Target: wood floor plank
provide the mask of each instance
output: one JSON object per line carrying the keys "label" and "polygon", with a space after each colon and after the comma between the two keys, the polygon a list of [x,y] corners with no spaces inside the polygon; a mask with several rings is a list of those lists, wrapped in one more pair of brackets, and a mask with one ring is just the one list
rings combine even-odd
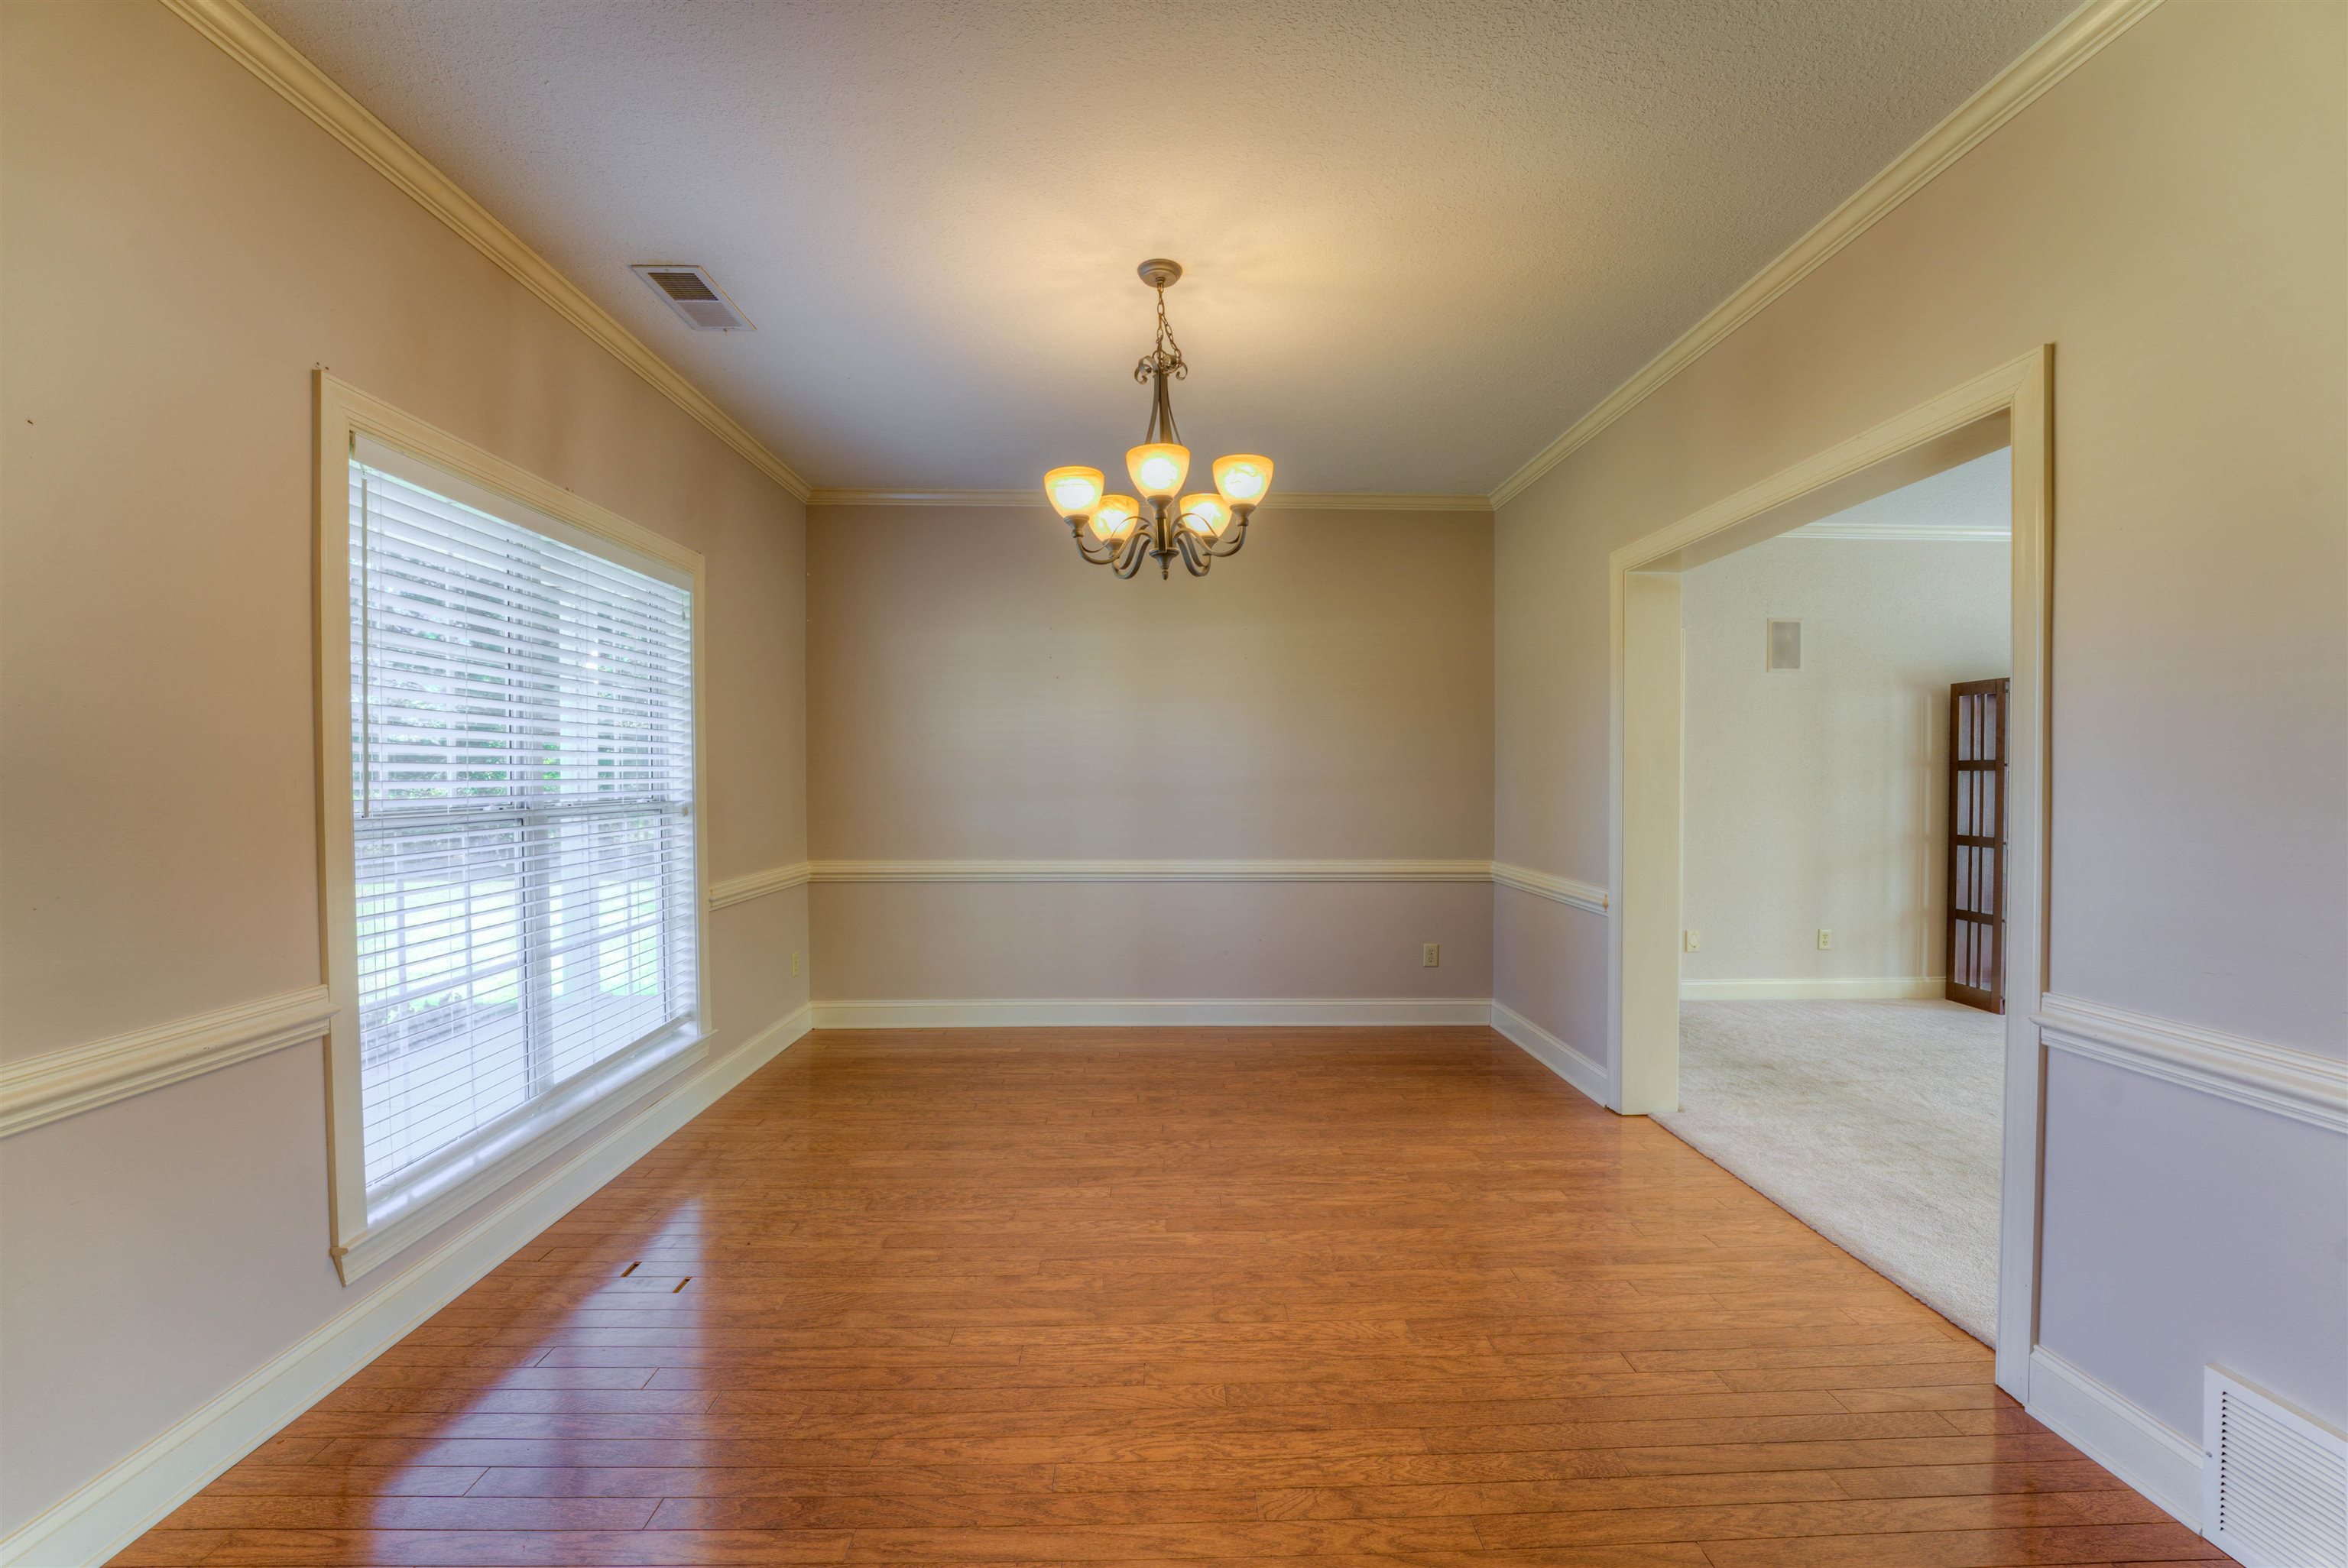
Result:
{"label": "wood floor plank", "polygon": [[2207,1561],[2217,1554],[1997,1393],[1989,1352],[1656,1127],[1594,1107],[1488,1030],[819,1031],[766,1068],[429,1319],[119,1555],[118,1564],[1282,1564],[1286,1568],[1987,1568],[1987,1564]]}

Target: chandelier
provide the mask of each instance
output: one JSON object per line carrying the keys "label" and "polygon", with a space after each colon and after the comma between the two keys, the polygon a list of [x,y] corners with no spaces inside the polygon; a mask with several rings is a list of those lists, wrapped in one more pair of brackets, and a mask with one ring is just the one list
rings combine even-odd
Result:
{"label": "chandelier", "polygon": [[1156,559],[1165,579],[1177,557],[1193,576],[1205,576],[1215,559],[1237,554],[1243,544],[1249,516],[1269,491],[1274,464],[1262,456],[1241,454],[1218,458],[1212,466],[1215,491],[1180,494],[1190,467],[1190,451],[1182,445],[1170,405],[1169,380],[1187,379],[1187,368],[1167,320],[1164,292],[1181,277],[1182,268],[1171,260],[1153,259],[1139,264],[1138,276],[1158,293],[1157,342],[1135,366],[1134,380],[1152,387],[1152,405],[1144,441],[1127,453],[1127,469],[1140,497],[1105,494],[1102,471],[1079,466],[1054,468],[1044,477],[1044,489],[1056,512],[1066,521],[1085,561],[1110,567],[1120,579],[1136,576],[1146,559]]}

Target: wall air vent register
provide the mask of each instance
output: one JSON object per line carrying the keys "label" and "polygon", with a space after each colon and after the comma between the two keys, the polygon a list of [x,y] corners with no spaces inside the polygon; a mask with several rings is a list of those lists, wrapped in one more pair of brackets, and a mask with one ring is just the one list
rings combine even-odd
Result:
{"label": "wall air vent register", "polygon": [[2205,1537],[2249,1568],[2308,1568],[2348,1563],[2348,1438],[2309,1414],[2214,1365],[2205,1368],[2203,1501],[2201,1526]]}

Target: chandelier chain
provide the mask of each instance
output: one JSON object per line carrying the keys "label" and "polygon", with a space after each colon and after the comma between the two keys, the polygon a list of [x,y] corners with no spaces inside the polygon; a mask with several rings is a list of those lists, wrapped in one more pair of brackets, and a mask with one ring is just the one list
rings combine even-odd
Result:
{"label": "chandelier chain", "polygon": [[1146,384],[1153,374],[1165,374],[1176,379],[1187,379],[1187,366],[1167,315],[1164,285],[1156,287],[1157,300],[1157,332],[1153,350],[1138,363],[1134,375],[1136,382]]}

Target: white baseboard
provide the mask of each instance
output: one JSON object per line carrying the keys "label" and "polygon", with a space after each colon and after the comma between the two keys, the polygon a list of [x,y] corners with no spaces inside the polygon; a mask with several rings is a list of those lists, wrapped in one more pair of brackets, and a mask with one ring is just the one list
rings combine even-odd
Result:
{"label": "white baseboard", "polygon": [[1595,1102],[1604,1106],[1609,1081],[1605,1067],[1496,999],[1490,1006],[1490,1026]]}
{"label": "white baseboard", "polygon": [[839,1000],[814,1002],[814,1024],[819,1029],[940,1029],[1004,1027],[1328,1026],[1486,1024],[1489,1017],[1488,999],[1123,999]]}
{"label": "white baseboard", "polygon": [[660,1097],[592,1139],[521,1192],[306,1337],[26,1524],[0,1544],[0,1563],[14,1568],[59,1568],[103,1563],[236,1462],[808,1031],[811,1009],[803,1007],[673,1085]]}
{"label": "white baseboard", "polygon": [[1914,999],[1941,999],[1945,994],[1945,979],[1941,976],[1842,979],[1682,980],[1679,992],[1683,1001],[1834,999],[1860,1000]]}
{"label": "white baseboard", "polygon": [[2200,1529],[2202,1450],[2199,1442],[2178,1432],[2095,1378],[2041,1346],[2030,1353],[2027,1412],[2191,1529]]}

